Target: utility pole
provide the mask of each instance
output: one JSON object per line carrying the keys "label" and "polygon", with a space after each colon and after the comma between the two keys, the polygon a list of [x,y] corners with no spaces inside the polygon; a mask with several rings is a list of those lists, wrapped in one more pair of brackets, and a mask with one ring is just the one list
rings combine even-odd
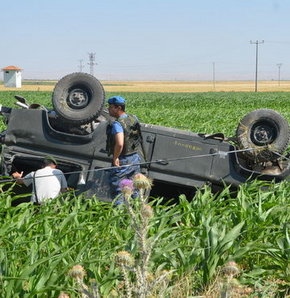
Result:
{"label": "utility pole", "polygon": [[90,74],[93,75],[94,75],[94,65],[97,65],[97,63],[95,63],[95,53],[88,53],[89,57],[89,63],[88,63],[90,66]]}
{"label": "utility pole", "polygon": [[279,63],[277,64],[278,68],[278,86],[280,86],[280,71],[282,64],[283,63]]}
{"label": "utility pole", "polygon": [[257,84],[258,68],[258,46],[259,44],[263,44],[264,42],[264,40],[260,41],[256,40],[255,42],[251,41],[250,42],[251,44],[255,44],[256,46],[256,64],[255,79],[255,92],[257,92]]}
{"label": "utility pole", "polygon": [[212,63],[213,67],[213,88],[215,91],[215,62]]}
{"label": "utility pole", "polygon": [[79,72],[82,72],[84,67],[83,60],[82,58],[80,61],[79,59]]}

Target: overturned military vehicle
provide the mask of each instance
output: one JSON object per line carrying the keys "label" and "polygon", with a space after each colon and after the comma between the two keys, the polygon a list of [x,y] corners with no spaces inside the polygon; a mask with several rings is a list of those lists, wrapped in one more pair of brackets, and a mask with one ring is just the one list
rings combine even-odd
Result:
{"label": "overturned military vehicle", "polygon": [[[18,108],[1,107],[1,113],[7,121],[7,129],[1,135],[2,150],[1,169],[3,176],[10,176],[13,171],[23,171],[24,175],[39,168],[43,157],[47,155],[53,155],[58,162],[58,166],[65,174],[69,186],[80,193],[84,193],[90,196],[94,194],[102,200],[111,200],[108,181],[108,170],[111,166],[111,160],[106,151],[106,128],[110,117],[104,108],[105,92],[99,81],[91,75],[83,73],[74,73],[66,76],[57,83],[52,95],[53,111],[38,104],[28,104],[24,98],[16,96]],[[142,169],[154,182],[152,196],[177,196],[182,193],[192,195],[195,189],[205,184],[210,184],[215,191],[229,185],[234,188],[249,179],[259,179],[280,181],[288,177],[290,173],[288,157],[283,155],[288,147],[290,132],[288,122],[277,112],[267,109],[260,109],[249,113],[239,123],[235,137],[227,138],[221,133],[210,135],[202,134],[154,125],[141,123],[142,145],[140,152],[143,157]]]}

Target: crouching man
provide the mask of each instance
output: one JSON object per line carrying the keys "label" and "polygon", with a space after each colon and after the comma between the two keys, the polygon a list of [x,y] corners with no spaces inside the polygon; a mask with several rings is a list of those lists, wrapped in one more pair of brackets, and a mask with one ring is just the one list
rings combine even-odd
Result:
{"label": "crouching man", "polygon": [[32,191],[31,202],[38,204],[43,204],[48,200],[57,197],[61,193],[65,192],[67,188],[67,182],[64,175],[62,171],[56,168],[57,164],[56,160],[51,156],[45,156],[43,163],[43,168],[32,172],[23,177],[23,172],[14,172],[11,177],[15,178],[17,183],[22,184],[26,186],[32,185]]}

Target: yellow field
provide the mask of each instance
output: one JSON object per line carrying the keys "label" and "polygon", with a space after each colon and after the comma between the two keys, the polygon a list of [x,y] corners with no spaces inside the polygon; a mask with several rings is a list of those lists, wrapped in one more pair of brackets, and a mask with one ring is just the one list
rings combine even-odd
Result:
{"label": "yellow field", "polygon": [[55,86],[43,85],[24,85],[20,88],[10,88],[4,87],[1,83],[0,87],[0,91],[33,91],[52,91],[54,87]]}
{"label": "yellow field", "polygon": [[[255,91],[255,85],[253,81],[219,81],[214,83],[209,81],[102,81],[105,91],[110,92],[228,92],[232,91],[236,92],[243,91]],[[281,91],[290,92],[290,81],[284,81],[280,82],[280,87],[277,81],[260,81],[258,84],[258,91],[263,92]],[[52,91],[54,87],[53,85],[42,85],[40,83],[33,85],[23,85],[22,88],[7,88],[0,84],[0,91]]]}
{"label": "yellow field", "polygon": [[[246,81],[220,81],[215,83],[208,81],[168,81],[134,82],[127,82],[121,81],[119,82],[104,82],[104,87],[106,91],[115,92],[121,91],[132,92],[220,92],[227,91],[225,92],[234,91],[236,92],[241,91],[255,91],[255,86],[254,82]],[[286,81],[280,82],[280,87],[277,82],[271,81],[262,81],[258,83],[258,91],[290,91],[290,81]],[[106,86],[106,84],[114,84],[114,86]]]}

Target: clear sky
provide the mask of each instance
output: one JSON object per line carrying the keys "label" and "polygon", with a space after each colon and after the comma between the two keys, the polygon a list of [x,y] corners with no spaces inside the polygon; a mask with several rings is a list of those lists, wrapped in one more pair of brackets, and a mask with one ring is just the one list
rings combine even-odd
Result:
{"label": "clear sky", "polygon": [[282,63],[280,70],[280,80],[290,80],[290,0],[12,0],[0,0],[1,18],[0,68],[13,65],[23,68],[23,79],[58,79],[69,73],[79,71],[81,59],[84,72],[90,72],[88,52],[95,53],[94,75],[101,80],[212,80],[215,75],[215,80],[253,80],[255,75],[256,46],[249,41],[265,41],[259,45],[259,71],[258,78],[262,80],[277,80],[279,72],[277,64]]}

